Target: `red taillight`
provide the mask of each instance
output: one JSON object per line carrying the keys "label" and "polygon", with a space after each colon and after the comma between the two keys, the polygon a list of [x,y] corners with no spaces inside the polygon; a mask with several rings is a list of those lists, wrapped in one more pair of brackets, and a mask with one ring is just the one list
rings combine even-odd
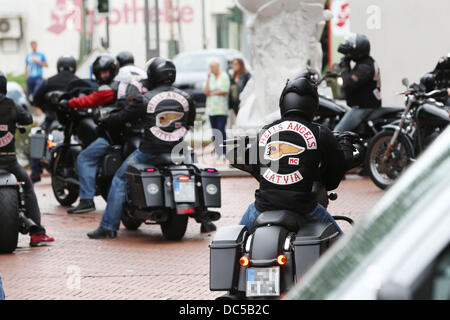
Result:
{"label": "red taillight", "polygon": [[250,260],[247,256],[243,256],[239,259],[241,260],[239,261],[241,266],[244,267],[245,267],[249,266],[250,262]]}
{"label": "red taillight", "polygon": [[178,214],[190,214],[195,213],[195,209],[193,208],[179,208],[181,209],[177,209]]}
{"label": "red taillight", "polygon": [[178,179],[180,180],[178,181],[185,182],[190,180],[190,177],[188,176],[180,176]]}
{"label": "red taillight", "polygon": [[55,146],[54,142],[50,140],[48,140],[47,143],[48,148],[51,149]]}
{"label": "red taillight", "polygon": [[281,266],[282,266],[286,265],[287,261],[287,259],[285,255],[279,255],[277,258],[277,263]]}
{"label": "red taillight", "polygon": [[155,172],[155,169],[153,168],[149,168],[144,171],[148,172]]}
{"label": "red taillight", "polygon": [[208,172],[212,172],[210,173],[217,172],[217,170],[212,168],[209,168],[204,171]]}

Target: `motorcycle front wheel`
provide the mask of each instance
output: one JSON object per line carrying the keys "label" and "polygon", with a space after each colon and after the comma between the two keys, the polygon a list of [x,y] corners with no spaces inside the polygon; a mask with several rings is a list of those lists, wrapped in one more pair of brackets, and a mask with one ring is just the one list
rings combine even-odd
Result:
{"label": "motorcycle front wheel", "polygon": [[62,158],[62,154],[60,152],[56,157],[53,163],[52,176],[52,189],[55,197],[58,202],[63,206],[70,206],[78,199],[79,193],[79,188],[77,185],[64,181],[64,179],[71,178],[77,181],[78,179],[75,174],[73,168],[66,167]]}
{"label": "motorcycle front wheel", "polygon": [[18,241],[19,227],[19,217],[18,212],[19,208],[18,206],[19,202],[17,189],[12,187],[0,187],[0,201],[1,205],[0,216],[0,253],[5,254],[12,253],[16,249]]}
{"label": "motorcycle front wheel", "polygon": [[373,137],[368,147],[366,161],[366,166],[369,170],[369,175],[371,179],[379,188],[384,190],[392,185],[395,181],[403,172],[406,169],[414,155],[414,151],[411,145],[405,136],[401,134],[399,135],[395,144],[391,148],[387,158],[385,155],[393,135],[394,135],[394,131],[390,130],[384,130]]}

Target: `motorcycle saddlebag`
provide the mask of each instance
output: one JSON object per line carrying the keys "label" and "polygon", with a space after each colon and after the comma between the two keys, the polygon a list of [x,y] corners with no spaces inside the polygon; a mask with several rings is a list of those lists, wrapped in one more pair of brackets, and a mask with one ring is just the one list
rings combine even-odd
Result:
{"label": "motorcycle saddlebag", "polygon": [[237,277],[239,270],[239,262],[242,252],[243,244],[246,238],[247,228],[242,225],[236,225],[218,229],[210,245],[210,290],[215,291],[222,291],[231,290],[233,287],[234,281]]}
{"label": "motorcycle saddlebag", "polygon": [[140,164],[136,164],[128,167],[126,174],[128,184],[130,188],[129,198],[134,206],[140,209],[154,207],[160,207],[164,206],[164,194],[162,174],[157,169],[150,165]]}
{"label": "motorcycle saddlebag", "polygon": [[47,137],[46,133],[43,129],[39,128],[33,128],[29,136],[30,140],[30,157],[33,159],[40,159],[44,157],[46,150]]}
{"label": "motorcycle saddlebag", "polygon": [[103,159],[102,173],[104,178],[112,178],[120,167],[122,163],[121,151],[121,147],[119,146],[113,146],[108,149],[108,150],[106,154]]}
{"label": "motorcycle saddlebag", "polygon": [[221,207],[221,195],[220,174],[214,169],[203,169],[200,175],[202,187],[203,199],[205,207],[214,207],[216,208]]}
{"label": "motorcycle saddlebag", "polygon": [[332,244],[337,240],[339,235],[338,231],[332,223],[307,223],[302,226],[296,235],[295,241],[293,242],[295,259],[296,273],[297,278],[302,277],[306,272]]}

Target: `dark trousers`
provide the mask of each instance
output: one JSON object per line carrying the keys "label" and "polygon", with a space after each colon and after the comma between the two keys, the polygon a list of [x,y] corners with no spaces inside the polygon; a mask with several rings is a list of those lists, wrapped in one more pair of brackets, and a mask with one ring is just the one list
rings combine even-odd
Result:
{"label": "dark trousers", "polygon": [[16,176],[17,180],[24,183],[23,187],[26,212],[27,217],[31,219],[35,222],[37,226],[30,230],[30,233],[40,235],[45,234],[45,229],[41,225],[41,215],[33,185],[31,180],[24,168],[15,160],[8,162],[4,163],[0,163],[0,168],[9,172]]}
{"label": "dark trousers", "polygon": [[366,109],[354,108],[348,111],[347,111],[343,118],[341,120],[337,125],[334,130],[340,132],[351,131],[355,131],[363,121],[365,121],[373,111],[375,109]]}
{"label": "dark trousers", "polygon": [[[216,154],[220,156],[225,154],[225,147],[221,148],[220,146],[226,138],[226,132],[225,130],[227,122],[227,115],[220,115],[218,116],[211,116],[209,117],[211,126],[211,128],[220,131],[218,132],[213,132],[214,136],[214,142]],[[220,133],[221,137],[216,135]]]}

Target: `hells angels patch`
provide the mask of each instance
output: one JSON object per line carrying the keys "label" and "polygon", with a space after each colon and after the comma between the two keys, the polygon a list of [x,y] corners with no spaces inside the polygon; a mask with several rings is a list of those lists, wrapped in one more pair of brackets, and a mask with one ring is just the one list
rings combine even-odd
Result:
{"label": "hells angels patch", "polygon": [[185,112],[189,112],[189,103],[187,99],[182,95],[176,92],[170,91],[165,91],[167,92],[162,92],[154,96],[149,102],[147,106],[147,113],[153,113],[155,112],[158,105],[163,101],[168,100],[172,100],[176,101],[181,104]]}
{"label": "hells angels patch", "polygon": [[307,148],[313,150],[317,149],[317,143],[316,139],[314,135],[310,129],[304,125],[298,122],[294,121],[285,121],[269,128],[263,133],[259,141],[259,146],[266,146],[267,142],[273,135],[278,134],[284,131],[288,131],[298,133],[305,141]]}
{"label": "hells angels patch", "polygon": [[301,153],[306,149],[304,148],[288,142],[281,141],[277,141],[275,142],[271,142],[266,145],[265,153],[264,158],[268,160],[275,161],[280,159],[286,156],[290,156],[297,155]]}
{"label": "hells angels patch", "polygon": [[9,132],[6,135],[0,138],[0,147],[4,147],[6,146],[13,141],[14,137],[14,135]]}
{"label": "hells angels patch", "polygon": [[167,132],[158,127],[155,126],[150,129],[151,133],[157,138],[163,141],[170,142],[175,142],[180,140],[183,138],[187,131],[185,127],[182,127],[172,132]]}
{"label": "hells angels patch", "polygon": [[296,183],[304,179],[298,170],[292,173],[286,174],[279,174],[275,172],[270,169],[267,169],[263,175],[264,179],[272,183],[280,185],[288,185]]}

